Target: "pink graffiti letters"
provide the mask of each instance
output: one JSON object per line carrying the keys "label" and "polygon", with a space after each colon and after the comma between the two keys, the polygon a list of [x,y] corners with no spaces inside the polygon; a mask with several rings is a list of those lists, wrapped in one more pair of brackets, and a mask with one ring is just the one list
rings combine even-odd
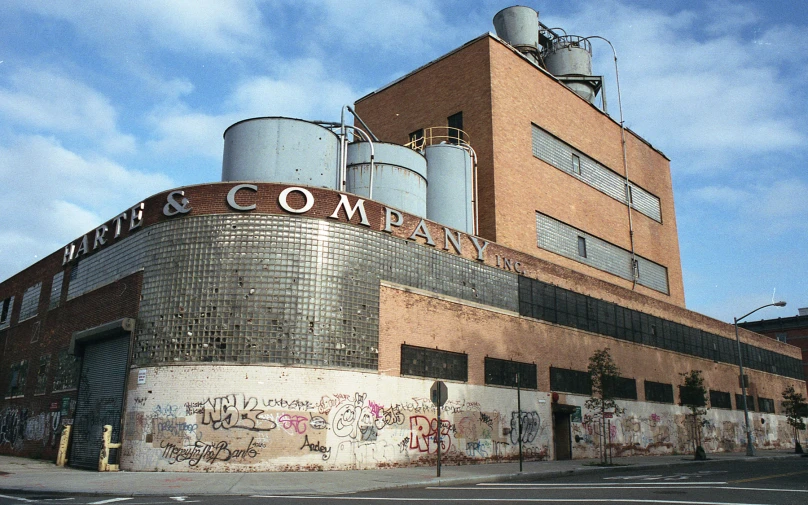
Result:
{"label": "pink graffiti letters", "polygon": [[306,432],[306,424],[308,420],[305,416],[297,415],[290,415],[286,413],[281,415],[277,418],[277,422],[280,424],[283,429],[288,430],[293,428],[298,434],[302,434]]}

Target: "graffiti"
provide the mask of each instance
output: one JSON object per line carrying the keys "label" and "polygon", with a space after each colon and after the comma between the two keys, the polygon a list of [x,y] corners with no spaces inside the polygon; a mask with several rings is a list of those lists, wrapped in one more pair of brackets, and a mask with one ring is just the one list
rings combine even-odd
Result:
{"label": "graffiti", "polygon": [[197,414],[204,414],[205,402],[203,401],[199,401],[197,402],[187,402],[184,404],[186,411],[186,415],[189,416]]}
{"label": "graffiti", "polygon": [[438,446],[436,442],[440,439],[441,452],[447,453],[451,446],[451,439],[450,435],[451,427],[451,423],[447,420],[441,420],[440,436],[438,433],[438,423],[436,418],[430,419],[421,415],[410,416],[410,443],[409,448],[422,453],[437,453]]}
{"label": "graffiti", "polygon": [[400,443],[398,445],[400,452],[405,453],[407,452],[409,444],[410,438],[408,437],[404,437]]}
{"label": "graffiti", "polygon": [[[529,444],[533,442],[539,434],[540,420],[538,412],[534,411],[530,412],[521,412],[521,442],[524,444]],[[518,412],[513,412],[511,420],[510,433],[511,443],[515,445],[519,443],[519,416]]]}
{"label": "graffiti", "polygon": [[35,416],[31,416],[26,419],[23,436],[24,440],[37,441],[42,441],[43,445],[50,445],[54,448],[60,434],[61,416],[61,411],[52,411],[54,412],[41,413]]}
{"label": "graffiti", "polygon": [[213,464],[217,461],[241,460],[236,462],[242,462],[247,458],[253,459],[259,454],[255,447],[254,440],[252,438],[245,449],[230,449],[228,441],[221,441],[214,444],[201,441],[197,441],[193,446],[187,447],[181,447],[169,442],[163,442],[160,447],[163,451],[162,456],[167,460],[169,464],[173,464],[187,461],[190,467],[195,467],[202,461],[209,464]]}
{"label": "graffiti", "polygon": [[265,417],[265,409],[259,408],[256,398],[252,397],[248,398],[239,393],[207,400],[204,405],[204,409],[202,421],[202,425],[210,425],[215,429],[243,429],[253,431],[268,431],[278,427],[275,422]]}
{"label": "graffiti", "polygon": [[508,442],[492,441],[492,445],[493,453],[494,457],[500,457],[504,456],[508,453],[509,447]]}
{"label": "graffiti", "polygon": [[361,440],[375,440],[377,431],[384,427],[384,420],[377,421],[376,417],[372,413],[370,407],[365,404],[367,394],[362,394],[356,393],[353,402],[347,402],[342,404],[336,409],[332,423],[332,430],[334,434],[340,437],[358,438],[361,434]]}
{"label": "graffiti", "polygon": [[194,433],[197,429],[199,425],[184,422],[180,422],[175,418],[166,418],[165,420],[156,422],[157,431],[169,433],[176,436],[190,434]]}
{"label": "graffiti", "polygon": [[271,399],[263,400],[263,406],[269,409],[280,409],[287,410],[306,411],[314,409],[315,405],[307,400],[296,399],[290,400],[279,398],[277,399]]}
{"label": "graffiti", "polygon": [[319,430],[328,429],[328,423],[323,417],[310,415],[309,425],[312,429]]}
{"label": "graffiti", "polygon": [[307,428],[306,424],[308,420],[306,417],[298,415],[291,415],[284,413],[277,418],[277,423],[279,423],[284,430],[294,429],[295,433],[301,434],[305,433]]}
{"label": "graffiti", "polygon": [[466,442],[466,456],[473,458],[488,458],[488,453],[486,441],[481,441]]}
{"label": "graffiti", "polygon": [[389,426],[394,425],[402,425],[405,421],[405,417],[399,406],[395,406],[382,410],[382,419],[385,425]]}
{"label": "graffiti", "polygon": [[154,407],[152,412],[153,416],[158,417],[177,417],[178,412],[180,407],[175,405],[158,405]]}
{"label": "graffiti", "polygon": [[319,452],[321,455],[323,460],[328,460],[331,455],[331,448],[322,445],[318,442],[312,443],[309,440],[308,435],[306,435],[303,444],[300,448],[302,450],[308,446],[309,452]]}

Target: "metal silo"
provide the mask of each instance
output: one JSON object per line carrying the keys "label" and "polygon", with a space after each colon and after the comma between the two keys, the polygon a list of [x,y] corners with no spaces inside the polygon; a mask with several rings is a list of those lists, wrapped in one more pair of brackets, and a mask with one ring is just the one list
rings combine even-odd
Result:
{"label": "metal silo", "polygon": [[544,62],[548,71],[558,78],[577,94],[593,104],[597,89],[584,78],[592,75],[592,52],[590,42],[582,37],[571,35],[566,35],[554,39],[544,53]]}
{"label": "metal silo", "polygon": [[429,172],[429,185],[427,193],[427,215],[429,219],[466,233],[475,234],[474,197],[473,171],[474,167],[470,149],[466,146],[449,143],[427,145],[424,150]]}
{"label": "metal silo", "polygon": [[222,170],[222,181],[247,181],[297,184],[338,189],[339,140],[337,135],[322,126],[303,120],[279,117],[264,117],[244,120],[232,125],[224,131],[224,148]]}
{"label": "metal silo", "polygon": [[[346,190],[357,195],[364,196],[411,214],[422,217],[427,217],[427,161],[423,155],[406,147],[390,143],[373,142],[374,155],[373,174],[371,179],[371,148],[369,142],[356,142],[348,145],[347,154],[347,169]],[[372,180],[373,187],[372,192],[368,191]]]}
{"label": "metal silo", "polygon": [[539,13],[528,6],[511,6],[500,11],[493,17],[493,22],[497,36],[527,56],[535,63],[539,63],[538,53],[539,35]]}

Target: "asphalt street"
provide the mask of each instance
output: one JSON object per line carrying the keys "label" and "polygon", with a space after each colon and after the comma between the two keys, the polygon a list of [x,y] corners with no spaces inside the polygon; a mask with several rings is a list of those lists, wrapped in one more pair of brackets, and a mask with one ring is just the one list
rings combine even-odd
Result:
{"label": "asphalt street", "polygon": [[739,505],[808,505],[808,458],[790,458],[777,460],[755,459],[728,461],[710,461],[696,464],[635,470],[628,466],[595,473],[509,482],[485,482],[472,485],[448,485],[329,495],[320,494],[227,496],[190,496],[176,495],[154,496],[90,496],[77,493],[59,493],[37,494],[19,492],[0,495],[0,505],[28,503],[64,503],[86,505],[119,504],[126,505],[190,503],[236,505],[297,505],[307,503],[330,504],[365,503],[401,503],[424,504],[459,503],[580,503],[665,504],[688,505],[704,504]]}

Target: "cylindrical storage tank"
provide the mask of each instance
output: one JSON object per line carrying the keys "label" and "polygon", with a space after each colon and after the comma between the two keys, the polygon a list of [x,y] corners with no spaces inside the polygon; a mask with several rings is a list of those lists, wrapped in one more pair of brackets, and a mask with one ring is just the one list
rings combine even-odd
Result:
{"label": "cylindrical storage tank", "polygon": [[[402,211],[422,217],[427,216],[427,160],[419,153],[401,145],[374,142],[374,165],[372,199]],[[370,176],[371,172],[370,165],[371,150],[369,142],[356,142],[348,145],[347,162],[346,191],[369,198]]]}
{"label": "cylindrical storage tank", "polygon": [[[566,36],[555,40],[552,47],[544,54],[544,60],[547,70],[553,75],[558,77],[587,76],[592,76],[592,55],[589,47],[589,42],[577,36]],[[595,88],[583,82],[565,82],[565,84],[577,94],[591,103],[595,102]]]}
{"label": "cylindrical storage tank", "polygon": [[465,148],[451,144],[437,144],[425,147],[425,155],[429,172],[429,184],[427,194],[427,218],[457,230],[470,234],[474,234],[473,183],[473,166],[470,152]]}
{"label": "cylindrical storage tank", "polygon": [[279,117],[266,117],[243,120],[232,125],[224,131],[224,148],[222,168],[222,181],[247,181],[297,184],[338,189],[339,140],[336,134],[323,127],[304,120]]}
{"label": "cylindrical storage tank", "polygon": [[531,53],[526,54],[537,63],[536,53],[539,42],[539,16],[538,12],[529,7],[523,6],[511,6],[500,11],[493,17],[493,22],[497,36],[512,46],[519,50],[524,52],[525,49],[532,49]]}

